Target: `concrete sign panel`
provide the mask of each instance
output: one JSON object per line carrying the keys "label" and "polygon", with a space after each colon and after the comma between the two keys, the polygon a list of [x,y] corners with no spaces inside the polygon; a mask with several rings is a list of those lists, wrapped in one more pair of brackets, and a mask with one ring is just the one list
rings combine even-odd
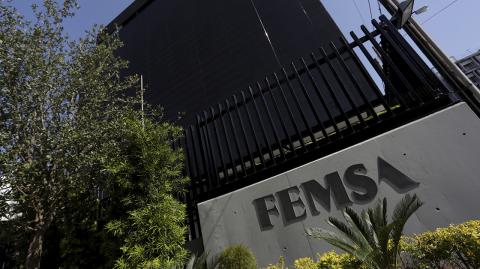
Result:
{"label": "concrete sign panel", "polygon": [[425,204],[408,222],[406,232],[411,234],[473,219],[480,219],[480,120],[463,102],[441,111],[351,147],[263,181],[217,198],[209,200],[198,205],[204,245],[210,255],[215,255],[231,244],[243,244],[251,248],[261,266],[276,262],[280,256],[284,256],[288,264],[300,257],[312,256],[333,249],[329,244],[305,235],[305,228],[318,227],[333,230],[325,221],[331,216],[343,219],[341,209],[348,205],[358,210],[371,206],[378,199],[387,197],[390,211],[406,193],[416,193]]}

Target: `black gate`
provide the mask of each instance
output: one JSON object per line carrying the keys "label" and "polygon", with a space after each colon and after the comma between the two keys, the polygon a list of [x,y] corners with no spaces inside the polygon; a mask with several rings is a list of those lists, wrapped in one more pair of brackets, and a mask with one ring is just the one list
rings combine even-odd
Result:
{"label": "black gate", "polygon": [[363,32],[361,38],[351,31],[352,43],[342,38],[329,44],[329,48],[322,48],[270,75],[221,103],[214,105],[197,115],[197,124],[185,128],[184,138],[174,144],[184,148],[186,156],[186,169],[191,181],[186,199],[188,207],[191,239],[201,237],[196,204],[262,180],[357,143],[431,113],[452,103],[447,90],[443,84],[422,59],[387,19],[381,16],[380,22],[373,20],[374,31],[370,33],[365,26],[360,26]]}

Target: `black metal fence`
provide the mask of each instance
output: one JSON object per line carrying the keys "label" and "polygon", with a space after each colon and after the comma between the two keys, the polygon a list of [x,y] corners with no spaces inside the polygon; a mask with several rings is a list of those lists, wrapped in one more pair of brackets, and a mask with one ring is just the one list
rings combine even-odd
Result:
{"label": "black metal fence", "polygon": [[373,20],[374,31],[370,33],[364,25],[361,38],[351,31],[352,43],[342,38],[336,42],[331,42],[328,47],[311,53],[308,58],[301,58],[253,85],[221,103],[214,105],[197,115],[197,124],[185,128],[185,135],[176,145],[183,147],[186,155],[186,169],[191,181],[186,199],[188,206],[191,239],[199,237],[200,233],[196,204],[200,202],[265,179],[278,173],[353,144],[427,114],[450,103],[446,89],[429,67],[387,19],[381,16],[380,22]]}

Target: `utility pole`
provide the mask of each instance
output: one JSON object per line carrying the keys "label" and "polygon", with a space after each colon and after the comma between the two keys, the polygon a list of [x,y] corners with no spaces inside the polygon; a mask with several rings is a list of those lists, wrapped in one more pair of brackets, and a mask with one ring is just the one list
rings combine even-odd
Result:
{"label": "utility pole", "polygon": [[[404,27],[404,29],[407,33],[422,51],[437,68],[441,75],[443,76],[456,86],[462,93],[468,95],[464,97],[468,97],[479,109],[480,107],[480,91],[460,69],[456,64],[452,62],[448,56],[442,51],[422,28],[415,20],[413,17],[410,17]],[[396,0],[380,0],[380,1],[387,11],[393,16],[396,13],[400,3]]]}
{"label": "utility pole", "polygon": [[141,105],[141,113],[142,127],[144,131],[145,129],[144,110],[144,90],[143,79],[143,75],[141,75],[140,78],[140,87]]}

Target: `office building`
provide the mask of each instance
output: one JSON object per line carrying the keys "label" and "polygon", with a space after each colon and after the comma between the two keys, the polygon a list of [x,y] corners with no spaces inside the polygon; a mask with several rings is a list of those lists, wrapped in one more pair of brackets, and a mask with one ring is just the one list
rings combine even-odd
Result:
{"label": "office building", "polygon": [[195,250],[204,249],[213,257],[231,244],[243,244],[254,250],[260,267],[276,262],[281,255],[290,266],[295,259],[330,250],[332,246],[305,236],[305,229],[311,227],[329,228],[325,221],[331,216],[342,218],[341,210],[348,205],[360,210],[370,206],[379,198],[387,197],[390,204],[394,204],[406,194],[416,193],[425,204],[407,226],[406,233],[416,233],[480,217],[478,209],[480,187],[478,183],[480,146],[480,112],[467,100],[452,97],[464,89],[447,90],[445,84],[453,84],[447,79],[437,78],[425,61],[385,16],[375,23],[373,31],[365,27],[344,38],[319,1],[309,0],[209,0],[157,1],[137,1],[111,24],[120,26],[120,36],[126,45],[118,53],[131,62],[130,72],[142,74],[150,88],[146,97],[147,102],[164,105],[172,120],[178,110],[188,114],[182,123],[185,131],[183,138],[172,144],[184,148],[186,172],[191,180],[185,200],[187,204],[190,246]]}
{"label": "office building", "polygon": [[480,87],[480,49],[479,51],[461,59],[456,62],[457,64],[460,68],[474,84],[478,87]]}
{"label": "office building", "polygon": [[[322,46],[329,52],[328,42],[333,41],[338,44],[341,35],[340,31],[319,0],[278,0],[274,1],[244,0],[233,0],[229,1],[213,0],[204,1],[196,0],[177,1],[173,0],[161,1],[137,0],[109,24],[111,32],[116,26],[120,28],[120,36],[125,46],[119,50],[119,55],[130,61],[129,72],[142,75],[147,86],[146,98],[150,103],[163,105],[170,120],[176,120],[178,112],[186,115],[182,123],[194,123],[195,115],[210,106],[220,102],[241,90],[245,90],[250,86],[255,87],[255,82],[263,80],[266,74],[279,71],[280,67],[304,56],[307,63],[311,63],[310,52],[314,52],[320,57],[317,49]],[[297,63],[297,68],[303,67]]]}

